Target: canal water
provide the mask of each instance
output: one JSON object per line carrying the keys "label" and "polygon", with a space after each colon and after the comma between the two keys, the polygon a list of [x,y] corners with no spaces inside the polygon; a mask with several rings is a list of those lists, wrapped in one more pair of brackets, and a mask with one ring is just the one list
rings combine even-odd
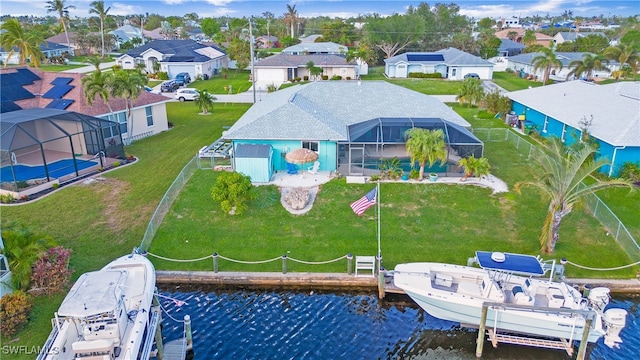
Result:
{"label": "canal water", "polygon": [[[194,288],[174,286],[160,289],[161,303],[166,312],[163,319],[163,335],[165,342],[182,337],[184,316],[188,314],[192,320],[192,330],[195,359],[475,359],[477,331],[460,328],[454,323],[437,319],[426,313],[406,296],[394,295],[380,301],[375,293],[351,293],[295,291],[229,290]],[[640,352],[640,295],[616,296],[609,306],[622,307],[628,311],[627,326],[620,335],[624,342],[619,349],[609,349],[601,340],[588,348],[587,359],[635,359]],[[571,359],[564,351],[532,348],[505,344],[493,348],[490,342],[485,342],[482,359]],[[578,349],[576,343],[574,357]]]}

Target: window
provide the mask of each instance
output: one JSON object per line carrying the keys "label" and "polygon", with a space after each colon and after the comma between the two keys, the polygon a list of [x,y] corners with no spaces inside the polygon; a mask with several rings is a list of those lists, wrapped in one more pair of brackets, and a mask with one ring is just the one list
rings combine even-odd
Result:
{"label": "window", "polygon": [[317,152],[319,151],[319,142],[315,141],[303,141],[302,144],[302,148],[304,148]]}
{"label": "window", "polygon": [[452,77],[456,77],[457,70],[456,68],[452,68],[452,72],[451,75]]}
{"label": "window", "polygon": [[154,125],[153,118],[152,110],[151,106],[149,106],[145,108],[146,113],[147,125],[148,126],[150,127]]}

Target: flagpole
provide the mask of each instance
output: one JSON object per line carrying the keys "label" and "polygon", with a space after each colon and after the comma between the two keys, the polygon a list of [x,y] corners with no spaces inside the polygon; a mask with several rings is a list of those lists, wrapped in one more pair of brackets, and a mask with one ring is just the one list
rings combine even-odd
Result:
{"label": "flagpole", "polygon": [[379,259],[381,256],[380,235],[380,203],[381,199],[380,194],[380,183],[378,180],[377,185],[377,205],[378,210],[377,217],[377,237],[378,252],[377,254]]}

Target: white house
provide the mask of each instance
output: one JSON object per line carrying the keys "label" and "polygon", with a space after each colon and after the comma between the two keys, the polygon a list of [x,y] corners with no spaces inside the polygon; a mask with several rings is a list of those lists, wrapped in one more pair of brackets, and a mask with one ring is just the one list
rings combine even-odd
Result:
{"label": "white house", "polygon": [[210,77],[220,72],[222,68],[228,67],[229,60],[227,54],[222,50],[213,45],[210,45],[192,40],[155,40],[136,48],[117,58],[116,63],[126,69],[133,69],[140,63],[144,63],[146,72],[155,73],[154,64],[160,63],[160,71],[168,73],[169,78],[173,79],[178,73],[185,72],[189,73],[192,79]]}
{"label": "white house", "polygon": [[442,77],[452,80],[462,80],[466,74],[474,73],[479,75],[480,79],[492,79],[494,64],[481,58],[454,48],[448,48],[433,52],[407,52],[384,60],[385,64],[385,75],[391,78],[409,78],[411,73],[420,73],[425,74],[436,73],[440,73]]}
{"label": "white house", "polygon": [[[528,74],[536,76],[539,81],[542,81],[544,69],[539,69],[536,71],[532,60],[541,53],[526,53],[513,56],[508,58],[508,68]],[[556,52],[556,57],[562,64],[562,69],[555,68],[551,70],[550,78],[557,81],[566,81],[568,74],[573,70],[569,66],[570,63],[575,60],[582,60],[585,53],[583,52]],[[592,74],[594,78],[610,78],[612,72],[620,69],[619,62],[611,61],[607,66],[610,71],[596,71]],[[569,77],[568,81],[576,78],[573,77]]]}

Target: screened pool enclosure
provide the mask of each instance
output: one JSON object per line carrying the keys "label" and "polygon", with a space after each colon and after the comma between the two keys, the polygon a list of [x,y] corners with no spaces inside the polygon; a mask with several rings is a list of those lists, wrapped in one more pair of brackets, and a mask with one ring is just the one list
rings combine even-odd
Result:
{"label": "screened pool enclosure", "polygon": [[448,162],[441,166],[439,164],[430,169],[425,169],[425,172],[446,173],[460,173],[461,169],[457,165],[461,158],[470,156],[483,157],[483,143],[468,130],[463,127],[439,118],[378,118],[370,120],[348,126],[349,141],[338,143],[338,169],[340,173],[350,175],[369,175],[378,174],[385,159],[398,158],[404,171],[409,172],[413,168],[418,168],[418,164],[411,164],[410,157],[406,151],[406,131],[412,128],[422,128],[430,130],[443,130]]}
{"label": "screened pool enclosure", "polygon": [[61,183],[113,164],[118,159],[124,159],[125,155],[118,124],[111,121],[64,110],[34,108],[3,113],[1,120],[1,189],[5,192],[18,192],[55,181]]}

